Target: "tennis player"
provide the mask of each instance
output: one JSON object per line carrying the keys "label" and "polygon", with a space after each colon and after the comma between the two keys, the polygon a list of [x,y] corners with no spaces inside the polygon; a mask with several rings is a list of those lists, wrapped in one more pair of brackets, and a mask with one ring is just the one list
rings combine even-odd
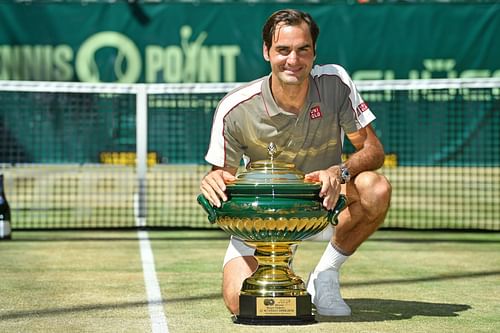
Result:
{"label": "tennis player", "polygon": [[[374,171],[383,165],[385,151],[370,124],[375,118],[368,105],[364,102],[346,71],[339,65],[314,65],[319,28],[308,13],[289,9],[276,12],[269,17],[263,28],[263,57],[271,65],[271,74],[244,85],[226,95],[219,104],[214,117],[210,144],[205,159],[214,167],[201,181],[201,192],[212,204],[218,207],[227,200],[225,182],[233,180],[242,159],[245,163],[268,158],[267,146],[273,141],[282,153],[275,159],[295,164],[296,168],[306,173],[306,178],[322,182],[320,193],[325,209],[333,208],[341,192],[348,197],[348,207],[339,215],[339,224],[328,236],[329,241],[323,254],[308,280],[307,289],[319,314],[329,316],[348,316],[352,311],[340,295],[339,272],[342,265],[371,234],[381,225],[389,208],[391,187],[387,179]],[[253,249],[240,240],[232,237],[224,259],[223,276],[223,296],[227,307],[234,314],[239,314],[239,292],[243,282],[257,267]],[[344,134],[357,150],[342,164],[341,156]]]}

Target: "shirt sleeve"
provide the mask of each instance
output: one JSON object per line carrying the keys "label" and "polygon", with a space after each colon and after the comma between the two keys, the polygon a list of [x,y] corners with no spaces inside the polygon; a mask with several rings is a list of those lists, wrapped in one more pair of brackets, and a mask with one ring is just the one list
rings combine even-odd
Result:
{"label": "shirt sleeve", "polygon": [[232,132],[232,127],[227,115],[221,116],[220,112],[216,111],[212,127],[209,148],[205,157],[206,162],[219,167],[231,167],[238,168],[243,154],[240,143],[235,138]]}
{"label": "shirt sleeve", "polygon": [[346,133],[351,133],[367,126],[376,118],[365,101],[364,101],[351,78],[343,68],[339,66],[340,67],[339,71],[341,79],[348,89],[346,97],[341,107],[340,118],[340,124]]}

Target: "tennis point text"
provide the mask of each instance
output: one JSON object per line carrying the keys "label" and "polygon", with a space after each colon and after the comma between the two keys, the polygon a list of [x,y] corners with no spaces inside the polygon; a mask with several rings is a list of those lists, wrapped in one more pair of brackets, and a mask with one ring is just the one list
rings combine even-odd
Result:
{"label": "tennis point text", "polygon": [[[75,48],[68,44],[50,45],[0,45],[0,80],[68,81],[133,83],[142,82],[151,83],[236,82],[238,77],[238,58],[242,52],[238,44],[218,45],[208,43],[208,32],[202,31],[196,35],[190,26],[184,25],[179,28],[180,45],[145,45],[142,50],[126,35],[112,31],[103,31],[91,35]],[[407,79],[458,78],[477,78],[500,77],[500,70],[480,69],[457,70],[455,59],[422,59],[422,69],[413,69],[408,72]],[[352,80],[396,80],[396,70],[365,69],[352,72]],[[424,90],[410,92],[410,100],[432,100],[454,99],[457,89],[450,89],[449,93],[437,96]],[[363,93],[363,97],[368,101],[389,101],[393,99],[392,91],[386,91]],[[465,91],[460,93],[465,100],[496,99],[500,98],[500,89],[494,88],[491,94],[478,96]]]}
{"label": "tennis point text", "polygon": [[[81,82],[111,82],[103,74],[113,78],[114,82],[121,83],[135,83],[140,82],[142,78],[148,83],[164,82],[169,83],[196,82],[235,82],[237,75],[237,59],[241,51],[239,45],[204,45],[208,35],[204,30],[197,36],[193,36],[192,27],[183,25],[180,29],[180,45],[146,45],[142,55],[137,46],[130,38],[118,32],[110,31],[99,32],[88,37],[77,50],[66,44],[54,45],[0,45],[0,80],[72,81],[77,77]],[[99,61],[107,64],[105,69],[98,65]]]}

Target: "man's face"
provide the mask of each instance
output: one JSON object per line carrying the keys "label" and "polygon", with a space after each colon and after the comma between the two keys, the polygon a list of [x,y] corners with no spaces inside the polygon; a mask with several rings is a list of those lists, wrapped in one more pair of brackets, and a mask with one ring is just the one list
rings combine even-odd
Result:
{"label": "man's face", "polygon": [[291,26],[282,24],[277,27],[273,37],[273,42],[270,50],[264,45],[263,51],[265,59],[270,62],[272,75],[278,78],[283,84],[299,85],[307,79],[313,65],[315,55],[312,38],[306,22],[299,25]]}

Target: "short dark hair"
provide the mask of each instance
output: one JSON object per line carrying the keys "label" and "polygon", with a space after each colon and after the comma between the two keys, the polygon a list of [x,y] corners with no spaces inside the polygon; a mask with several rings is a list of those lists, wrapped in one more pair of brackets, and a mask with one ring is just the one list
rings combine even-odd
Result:
{"label": "short dark hair", "polygon": [[298,10],[290,9],[283,9],[275,12],[269,17],[264,25],[262,33],[263,40],[268,50],[271,48],[274,34],[277,26],[281,23],[291,26],[300,25],[303,21],[308,25],[311,35],[313,42],[313,48],[315,53],[316,41],[318,37],[319,33],[319,27],[311,16],[310,14]]}

